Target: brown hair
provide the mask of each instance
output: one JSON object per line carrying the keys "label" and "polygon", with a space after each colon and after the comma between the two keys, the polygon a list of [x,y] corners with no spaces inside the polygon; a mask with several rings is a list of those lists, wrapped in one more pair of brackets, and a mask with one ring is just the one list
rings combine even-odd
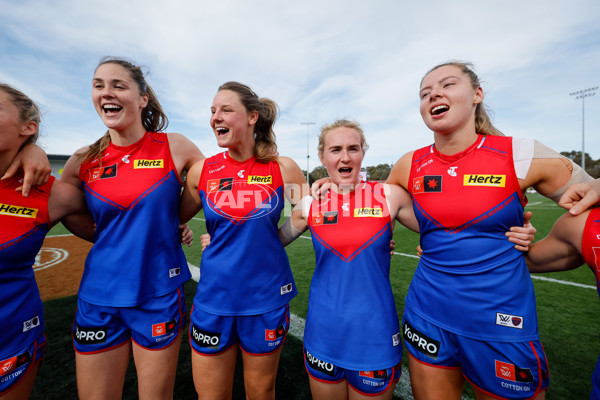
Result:
{"label": "brown hair", "polygon": [[5,83],[0,83],[0,90],[4,91],[9,97],[12,104],[16,106],[19,112],[19,117],[21,122],[34,122],[39,126],[35,134],[29,136],[22,146],[35,143],[39,136],[39,127],[41,120],[41,113],[39,108],[35,102],[21,91]]}
{"label": "brown hair", "polygon": [[321,132],[319,136],[318,151],[319,157],[322,157],[324,150],[325,139],[328,133],[334,129],[343,127],[355,130],[359,135],[361,143],[361,148],[364,154],[369,147],[366,141],[364,133],[361,126],[358,122],[344,119],[339,119],[330,124],[327,124],[321,127]]}
{"label": "brown hair", "polygon": [[268,162],[277,159],[277,147],[275,134],[273,130],[273,126],[278,115],[278,106],[273,100],[266,98],[259,98],[257,94],[248,86],[237,82],[226,82],[218,88],[218,91],[227,90],[237,93],[242,104],[248,112],[254,111],[258,111],[258,119],[255,125],[255,140],[254,155],[256,160],[260,162]]}
{"label": "brown hair", "polygon": [[[475,112],[475,128],[477,133],[489,135],[505,136],[502,132],[495,127],[493,125],[488,114],[492,112],[482,103],[477,104]],[[481,86],[479,78],[475,72],[473,64],[469,62],[454,61],[450,61],[438,65],[430,69],[425,75],[421,81],[422,85],[423,80],[428,74],[437,69],[446,66],[454,66],[460,69],[464,74],[468,76],[471,82],[473,89],[475,89]]]}
{"label": "brown hair", "polygon": [[[148,132],[162,131],[168,127],[168,119],[161,106],[156,95],[150,86],[146,81],[144,73],[140,67],[125,59],[110,56],[106,56],[101,59],[95,70],[96,72],[99,67],[105,64],[115,64],[124,68],[129,72],[131,77],[137,85],[140,95],[148,95],[148,103],[141,113],[142,124]],[[111,142],[110,136],[108,130],[104,135],[90,146],[87,151],[81,157],[85,160],[100,159],[101,155]]]}

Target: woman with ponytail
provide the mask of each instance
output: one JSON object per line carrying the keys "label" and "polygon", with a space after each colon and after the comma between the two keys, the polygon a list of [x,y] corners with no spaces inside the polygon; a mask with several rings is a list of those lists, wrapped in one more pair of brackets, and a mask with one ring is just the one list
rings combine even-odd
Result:
{"label": "woman with ponytail", "polygon": [[231,398],[238,347],[242,350],[246,397],[253,399],[274,399],[276,377],[281,349],[289,327],[290,317],[288,304],[297,292],[286,253],[278,235],[278,222],[286,199],[294,206],[308,189],[301,170],[292,159],[278,156],[273,127],[278,112],[277,105],[270,99],[258,97],[248,86],[235,82],[227,82],[220,87],[213,101],[210,123],[219,146],[228,150],[196,163],[189,172],[184,191],[181,210],[181,221],[186,222],[204,207],[207,229],[213,243],[203,252],[200,269],[201,274],[190,318],[190,343],[192,347],[192,364],[195,387],[200,399],[216,399]]}
{"label": "woman with ponytail", "polygon": [[[186,322],[186,310],[182,285],[191,277],[179,238],[179,208],[183,175],[196,162],[205,158],[200,151],[190,140],[179,134],[161,132],[167,127],[168,121],[155,94],[147,83],[141,68],[122,58],[103,58],[97,67],[92,82],[92,98],[96,111],[108,129],[105,135],[91,145],[76,152],[67,162],[61,180],[77,187],[84,195],[96,227],[93,246],[88,255],[78,294],[78,306],[73,327],[73,338],[76,356],[78,394],[81,399],[121,399],[126,371],[132,352],[137,371],[139,399],[172,399],[182,331]],[[76,218],[63,221],[70,230]]]}
{"label": "woman with ponytail", "polygon": [[484,93],[470,63],[450,62],[433,67],[423,78],[420,87],[420,113],[426,125],[433,132],[434,144],[403,155],[392,170],[387,182],[402,187],[410,193],[419,225],[423,252],[406,296],[402,329],[409,358],[410,378],[415,399],[461,399],[465,378],[473,385],[477,399],[543,399],[549,382],[548,365],[539,337],[534,288],[523,255],[506,239],[508,228],[523,226],[526,189],[531,188],[558,203],[567,185],[592,179],[575,164],[535,140],[503,136],[491,123],[483,105]]}

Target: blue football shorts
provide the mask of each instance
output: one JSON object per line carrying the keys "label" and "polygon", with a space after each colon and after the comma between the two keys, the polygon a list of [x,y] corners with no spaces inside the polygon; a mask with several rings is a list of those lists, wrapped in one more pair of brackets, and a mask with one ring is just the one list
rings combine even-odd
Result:
{"label": "blue football shorts", "polygon": [[360,394],[369,396],[378,395],[395,386],[401,375],[401,363],[391,368],[369,371],[356,371],[343,368],[317,358],[304,347],[304,355],[305,367],[309,375],[313,378],[321,382],[335,384],[346,380],[352,389]]}
{"label": "blue football shorts", "polygon": [[257,315],[241,316],[220,316],[206,312],[195,306],[191,310],[189,334],[191,347],[196,353],[206,355],[219,354],[238,342],[243,352],[253,355],[263,355],[271,353],[280,348],[283,344],[289,328],[290,318],[289,306],[287,304],[272,311]]}
{"label": "blue football shorts", "polygon": [[39,336],[28,346],[13,353],[9,356],[3,356],[0,360],[0,396],[4,395],[29,373],[32,366],[37,362],[43,359],[46,349],[46,338],[44,332],[41,332]]}
{"label": "blue football shorts", "polygon": [[73,329],[73,338],[75,349],[79,354],[91,354],[110,350],[126,343],[131,340],[139,346],[150,350],[159,350],[172,344],[185,326],[187,311],[184,298],[183,285],[181,287],[165,295],[153,298],[139,305],[132,307],[112,307],[95,305],[79,299]]}
{"label": "blue football shorts", "polygon": [[474,387],[490,395],[508,399],[527,399],[535,396],[546,389],[549,383],[548,363],[540,339],[532,341],[493,342],[473,339],[447,331],[425,320],[409,309],[405,309],[402,325],[405,346],[410,356],[419,362],[433,367],[461,369],[464,376]]}

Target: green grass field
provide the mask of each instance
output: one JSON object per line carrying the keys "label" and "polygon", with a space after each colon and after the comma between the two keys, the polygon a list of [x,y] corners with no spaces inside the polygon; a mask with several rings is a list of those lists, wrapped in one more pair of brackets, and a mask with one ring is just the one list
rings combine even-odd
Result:
{"label": "green grass field", "polygon": [[[598,294],[593,288],[568,285],[562,282],[572,282],[593,287],[595,283],[594,276],[586,266],[572,271],[541,275],[561,282],[540,280],[534,275],[540,333],[550,365],[551,381],[546,398],[550,400],[575,399],[587,399],[591,388],[591,375],[600,352]],[[75,308],[75,296],[44,303],[48,341],[48,352],[34,388],[32,399],[76,399],[74,355],[70,332]],[[277,383],[277,399],[310,399],[307,376],[303,366],[302,341],[288,334],[282,355]],[[391,280],[399,313],[403,310],[405,294],[417,264],[418,259],[405,255],[416,255],[418,235],[397,224],[394,235],[397,244],[396,252],[401,254],[392,256]],[[302,318],[306,316],[310,282],[315,266],[313,246],[306,234],[287,247],[299,294],[290,304],[292,313]],[[554,222],[564,211],[550,201],[536,194],[528,195],[530,203],[526,208],[534,212],[533,223],[538,230],[536,240],[546,235]],[[190,351],[186,333],[180,355],[175,394],[175,399],[194,399],[195,395],[191,372]],[[199,266],[201,255],[198,237],[205,232],[202,212],[190,224],[195,233],[196,240],[193,246],[185,249],[189,263]],[[124,399],[137,399],[135,371],[132,365],[127,376]],[[238,366],[234,391],[234,399],[244,399],[242,372]],[[195,286],[194,281],[186,284],[187,305],[190,310]],[[400,399],[412,398],[405,387],[395,398]],[[465,398],[474,398],[471,389],[466,387]],[[51,233],[65,233],[64,228],[58,226]],[[407,384],[405,376],[400,383]]]}

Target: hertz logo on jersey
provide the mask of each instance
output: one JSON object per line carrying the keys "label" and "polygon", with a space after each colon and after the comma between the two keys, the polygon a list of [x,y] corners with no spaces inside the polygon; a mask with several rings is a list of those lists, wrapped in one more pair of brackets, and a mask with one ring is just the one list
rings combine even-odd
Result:
{"label": "hertz logo on jersey", "polygon": [[506,175],[489,175],[469,174],[465,174],[463,180],[463,186],[478,186],[501,187],[505,187],[506,183]]}
{"label": "hertz logo on jersey", "polygon": [[383,217],[383,212],[381,208],[358,208],[354,209],[354,217],[379,217],[379,218]]}
{"label": "hertz logo on jersey", "polygon": [[270,175],[266,176],[262,176],[250,175],[248,178],[247,183],[250,184],[272,184],[272,176]]}
{"label": "hertz logo on jersey", "polygon": [[8,204],[4,204],[0,203],[0,215],[6,215],[19,217],[30,218],[36,218],[39,209],[30,208],[26,207],[21,207]]}
{"label": "hertz logo on jersey", "polygon": [[164,160],[162,159],[153,160],[141,159],[135,159],[133,165],[134,169],[160,168],[164,168]]}

